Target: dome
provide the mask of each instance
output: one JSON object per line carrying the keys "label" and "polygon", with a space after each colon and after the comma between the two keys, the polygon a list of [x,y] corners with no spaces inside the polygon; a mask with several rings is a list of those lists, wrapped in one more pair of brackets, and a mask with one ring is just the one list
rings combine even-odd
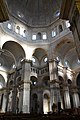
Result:
{"label": "dome", "polygon": [[28,25],[28,26],[35,27],[39,27],[46,26],[51,24],[59,17],[60,11],[61,0],[14,0],[10,1],[12,0],[7,0],[8,7],[11,15],[17,18],[21,21]]}

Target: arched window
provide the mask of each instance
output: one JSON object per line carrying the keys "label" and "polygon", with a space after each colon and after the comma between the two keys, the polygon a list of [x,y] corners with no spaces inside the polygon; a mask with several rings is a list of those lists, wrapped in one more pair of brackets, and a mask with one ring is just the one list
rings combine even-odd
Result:
{"label": "arched window", "polygon": [[49,95],[45,94],[44,94],[43,105],[44,114],[47,114],[50,110],[50,100]]}
{"label": "arched window", "polygon": [[24,30],[23,33],[23,37],[26,37],[26,30]]}
{"label": "arched window", "polygon": [[66,23],[66,27],[69,28],[70,26],[69,20],[67,20]]}
{"label": "arched window", "polygon": [[36,40],[36,34],[33,34],[32,36],[32,40]]}
{"label": "arched window", "polygon": [[59,32],[62,32],[63,30],[62,25],[59,25]]}
{"label": "arched window", "polygon": [[35,86],[37,83],[37,78],[35,76],[31,76],[31,85]]}
{"label": "arched window", "polygon": [[52,33],[52,37],[55,37],[56,35],[56,31],[53,30]]}
{"label": "arched window", "polygon": [[37,37],[37,39],[40,39],[38,40],[42,39],[41,33],[39,32],[38,32]]}
{"label": "arched window", "polygon": [[47,35],[45,31],[42,36],[43,41],[44,40],[47,39]]}
{"label": "arched window", "polygon": [[12,29],[11,23],[8,23],[8,27],[7,25],[8,29],[12,30],[10,29]]}
{"label": "arched window", "polygon": [[48,58],[46,56],[44,59],[44,62],[47,62],[48,60]]}
{"label": "arched window", "polygon": [[18,26],[16,26],[16,33],[20,34],[20,27]]}

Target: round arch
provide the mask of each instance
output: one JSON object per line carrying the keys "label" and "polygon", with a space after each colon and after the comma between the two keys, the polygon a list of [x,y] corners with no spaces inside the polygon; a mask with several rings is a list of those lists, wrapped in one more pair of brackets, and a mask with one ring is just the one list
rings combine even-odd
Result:
{"label": "round arch", "polygon": [[21,45],[19,43],[12,41],[8,41],[4,43],[2,47],[3,51],[4,49],[7,50],[12,53],[15,58],[17,63],[22,59],[25,58],[25,52]]}
{"label": "round arch", "polygon": [[50,112],[50,92],[48,91],[44,91],[43,96],[43,108],[44,114],[48,114],[46,113]]}
{"label": "round arch", "polygon": [[38,80],[35,76],[32,76],[30,77],[31,85],[35,86],[37,84]]}
{"label": "round arch", "polygon": [[34,113],[38,113],[38,95],[35,93],[34,92],[31,96],[31,112]]}
{"label": "round arch", "polygon": [[6,85],[4,77],[0,74],[0,88],[6,87],[4,86]]}
{"label": "round arch", "polygon": [[63,39],[55,46],[54,50],[54,54],[55,52],[56,56],[60,57],[61,59],[65,57],[66,53],[70,51],[68,50],[72,50],[70,49],[74,48],[74,44],[72,40],[70,39]]}
{"label": "round arch", "polygon": [[45,49],[41,48],[37,48],[33,51],[33,55],[31,56],[35,56],[40,62],[43,58],[43,57],[48,56],[47,53],[47,51]]}

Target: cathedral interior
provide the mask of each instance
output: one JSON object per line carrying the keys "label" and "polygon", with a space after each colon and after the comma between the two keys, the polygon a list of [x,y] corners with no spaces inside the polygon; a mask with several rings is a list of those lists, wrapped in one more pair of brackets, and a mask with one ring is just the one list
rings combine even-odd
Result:
{"label": "cathedral interior", "polygon": [[[46,114],[44,115],[55,113],[65,112],[69,110],[74,110],[73,114],[80,114],[80,57],[80,0],[0,0],[0,114],[5,113],[12,113],[19,114],[17,113],[30,114]],[[9,120],[7,119],[1,119],[4,120]]]}

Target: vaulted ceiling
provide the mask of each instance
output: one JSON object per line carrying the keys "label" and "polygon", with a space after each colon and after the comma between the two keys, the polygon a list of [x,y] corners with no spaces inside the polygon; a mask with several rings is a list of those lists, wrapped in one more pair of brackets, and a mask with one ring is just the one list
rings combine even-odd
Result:
{"label": "vaulted ceiling", "polygon": [[32,27],[36,26],[37,27],[49,25],[54,22],[59,15],[60,8],[61,2],[61,0],[7,0],[7,2],[9,9],[10,14],[11,14],[16,17],[21,21],[30,26],[34,26]]}

